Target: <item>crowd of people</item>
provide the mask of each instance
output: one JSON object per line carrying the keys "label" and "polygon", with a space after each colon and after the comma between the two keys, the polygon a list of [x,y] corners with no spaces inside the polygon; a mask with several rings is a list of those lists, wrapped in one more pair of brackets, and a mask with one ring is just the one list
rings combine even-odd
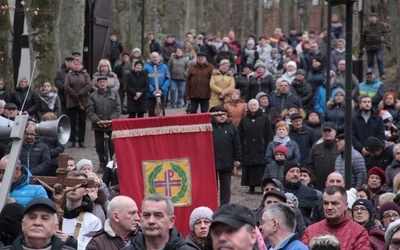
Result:
{"label": "crowd of people", "polygon": [[[5,89],[4,79],[0,78],[0,114],[11,122],[20,111],[29,116],[20,157],[13,176],[8,203],[0,213],[0,241],[6,249],[223,249],[398,249],[400,244],[400,148],[399,144],[400,106],[396,93],[385,89],[385,72],[381,54],[388,31],[372,12],[366,29],[364,43],[368,56],[368,66],[365,70],[365,80],[352,76],[352,83],[345,83],[345,42],[337,15],[333,15],[332,48],[328,52],[326,30],[316,36],[314,32],[297,33],[293,28],[287,36],[277,27],[272,36],[248,37],[243,47],[232,30],[223,38],[189,31],[183,43],[170,33],[161,45],[150,31],[144,53],[138,47],[127,53],[115,35],[110,35],[110,55],[98,63],[97,71],[91,77],[84,67],[79,51],[66,58],[53,83],[45,82],[36,91],[30,86],[26,77],[21,78],[10,96]],[[167,196],[152,194],[137,202],[119,194],[118,166],[112,141],[108,140],[106,149],[104,139],[111,136],[111,121],[126,113],[129,119],[165,115],[167,107],[174,109],[186,106],[186,113],[212,112],[213,135],[216,176],[219,183],[219,210],[213,211],[207,207],[194,208],[189,219],[190,232],[185,238],[175,226],[174,206]],[[85,148],[86,119],[92,123],[101,179],[95,174],[92,160],[68,158],[67,172],[70,178],[94,180],[94,187],[53,187],[29,184],[32,175],[57,176],[58,156],[66,148],[55,139],[38,136],[35,122],[55,120],[63,114],[67,115],[71,123],[71,135],[68,147]],[[245,204],[230,204],[232,174],[240,177],[242,186],[248,186],[248,195],[262,194],[259,207],[248,208]],[[352,134],[351,169],[351,189],[345,190],[345,133]],[[345,131],[345,84],[352,85],[352,131]],[[0,177],[4,176],[12,145],[11,138],[0,139]],[[377,56],[379,76],[375,74],[373,56]],[[327,52],[331,53],[330,69],[326,65]],[[141,203],[140,216],[136,202]],[[63,210],[57,207],[60,198]],[[108,154],[114,158],[108,162]]]}

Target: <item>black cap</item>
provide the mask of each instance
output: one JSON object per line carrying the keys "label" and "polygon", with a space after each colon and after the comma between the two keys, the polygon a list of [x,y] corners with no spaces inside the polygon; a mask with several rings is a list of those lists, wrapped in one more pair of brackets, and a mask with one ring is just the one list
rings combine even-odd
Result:
{"label": "black cap", "polygon": [[66,58],[65,56],[65,61],[72,61],[75,59],[71,56],[67,56]]}
{"label": "black cap", "polygon": [[198,56],[202,56],[206,57],[207,56],[204,52],[201,52],[197,53],[197,58]]}
{"label": "black cap", "polygon": [[264,188],[268,183],[272,183],[279,188],[281,189],[279,190],[284,190],[283,184],[278,179],[268,178],[264,178],[262,181],[262,187]]}
{"label": "black cap", "polygon": [[4,107],[4,109],[18,109],[17,105],[14,103],[6,103]]}
{"label": "black cap", "polygon": [[218,223],[222,223],[237,229],[240,228],[246,224],[250,224],[252,227],[256,227],[256,222],[254,214],[250,209],[244,206],[237,204],[225,204],[218,209],[212,216],[212,223],[210,228],[214,227]]}
{"label": "black cap", "polygon": [[321,130],[333,130],[337,131],[337,127],[336,124],[335,124],[332,122],[324,122],[321,127]]}
{"label": "black cap", "polygon": [[55,204],[51,199],[43,197],[37,197],[35,198],[34,198],[29,202],[25,208],[24,214],[26,214],[28,211],[34,207],[39,206],[43,206],[48,208],[56,213],[57,213],[57,210]]}
{"label": "black cap", "polygon": [[306,75],[306,72],[302,69],[297,69],[296,74],[295,72],[296,76],[298,74]]}
{"label": "black cap", "polygon": [[104,80],[108,80],[108,78],[104,76],[99,76],[100,77],[97,77],[96,81],[99,82],[97,81]]}
{"label": "black cap", "polygon": [[81,56],[81,53],[79,52],[75,51],[70,53],[72,54],[70,55],[77,55]]}
{"label": "black cap", "polygon": [[299,119],[303,119],[303,118],[299,113],[295,113],[291,115],[290,118],[292,120]]}
{"label": "black cap", "polygon": [[285,177],[288,171],[292,168],[299,168],[299,170],[301,170],[301,166],[300,166],[299,162],[295,161],[297,160],[294,160],[286,162],[285,166],[284,167],[284,177]]}
{"label": "black cap", "polygon": [[264,199],[265,199],[269,196],[274,196],[278,198],[283,202],[286,203],[287,199],[286,195],[280,191],[275,190],[271,190],[267,192],[264,195]]}
{"label": "black cap", "polygon": [[366,150],[370,150],[374,151],[382,149],[384,144],[383,141],[376,137],[371,136],[366,139],[364,143],[364,147]]}
{"label": "black cap", "polygon": [[336,139],[340,140],[344,140],[345,139],[345,135],[346,134],[342,133],[338,135],[337,134]]}
{"label": "black cap", "polygon": [[223,106],[215,106],[211,108],[210,111],[211,112],[227,112],[226,108]]}

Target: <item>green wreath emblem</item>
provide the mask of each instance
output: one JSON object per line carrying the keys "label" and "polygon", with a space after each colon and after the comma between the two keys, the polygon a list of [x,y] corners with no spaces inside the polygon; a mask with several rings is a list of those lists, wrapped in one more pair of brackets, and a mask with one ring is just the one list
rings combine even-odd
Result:
{"label": "green wreath emblem", "polygon": [[[180,202],[178,201],[183,198],[187,190],[187,178],[186,174],[182,169],[182,168],[177,165],[170,163],[170,164],[172,168],[179,176],[182,180],[182,185],[181,189],[176,196],[172,197],[171,196],[171,201],[174,203]],[[149,187],[149,191],[152,195],[152,193],[156,193],[156,191],[154,187],[154,181],[159,173],[160,173],[162,169],[163,163],[159,164],[161,165],[156,166],[154,170],[150,175],[148,181]]]}

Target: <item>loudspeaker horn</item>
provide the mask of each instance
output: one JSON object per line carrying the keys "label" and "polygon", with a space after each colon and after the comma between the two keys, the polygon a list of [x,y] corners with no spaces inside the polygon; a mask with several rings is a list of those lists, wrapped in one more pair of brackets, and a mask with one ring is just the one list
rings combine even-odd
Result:
{"label": "loudspeaker horn", "polygon": [[14,122],[13,121],[1,116],[0,117],[0,139],[5,139],[10,137],[11,132],[13,125]]}
{"label": "loudspeaker horn", "polygon": [[36,124],[35,128],[37,133],[42,136],[48,137],[55,138],[62,144],[66,144],[68,142],[70,135],[71,131],[71,127],[69,118],[67,116],[63,115],[57,120],[51,121],[47,121]]}

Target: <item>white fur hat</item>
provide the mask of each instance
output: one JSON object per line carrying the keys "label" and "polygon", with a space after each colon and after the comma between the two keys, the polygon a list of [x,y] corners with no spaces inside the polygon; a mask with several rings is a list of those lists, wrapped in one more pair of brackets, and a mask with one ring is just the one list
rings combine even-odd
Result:
{"label": "white fur hat", "polygon": [[197,220],[204,218],[209,220],[212,221],[212,218],[213,212],[210,208],[202,206],[200,207],[198,207],[193,210],[190,216],[189,224],[190,230],[194,231],[194,225]]}

